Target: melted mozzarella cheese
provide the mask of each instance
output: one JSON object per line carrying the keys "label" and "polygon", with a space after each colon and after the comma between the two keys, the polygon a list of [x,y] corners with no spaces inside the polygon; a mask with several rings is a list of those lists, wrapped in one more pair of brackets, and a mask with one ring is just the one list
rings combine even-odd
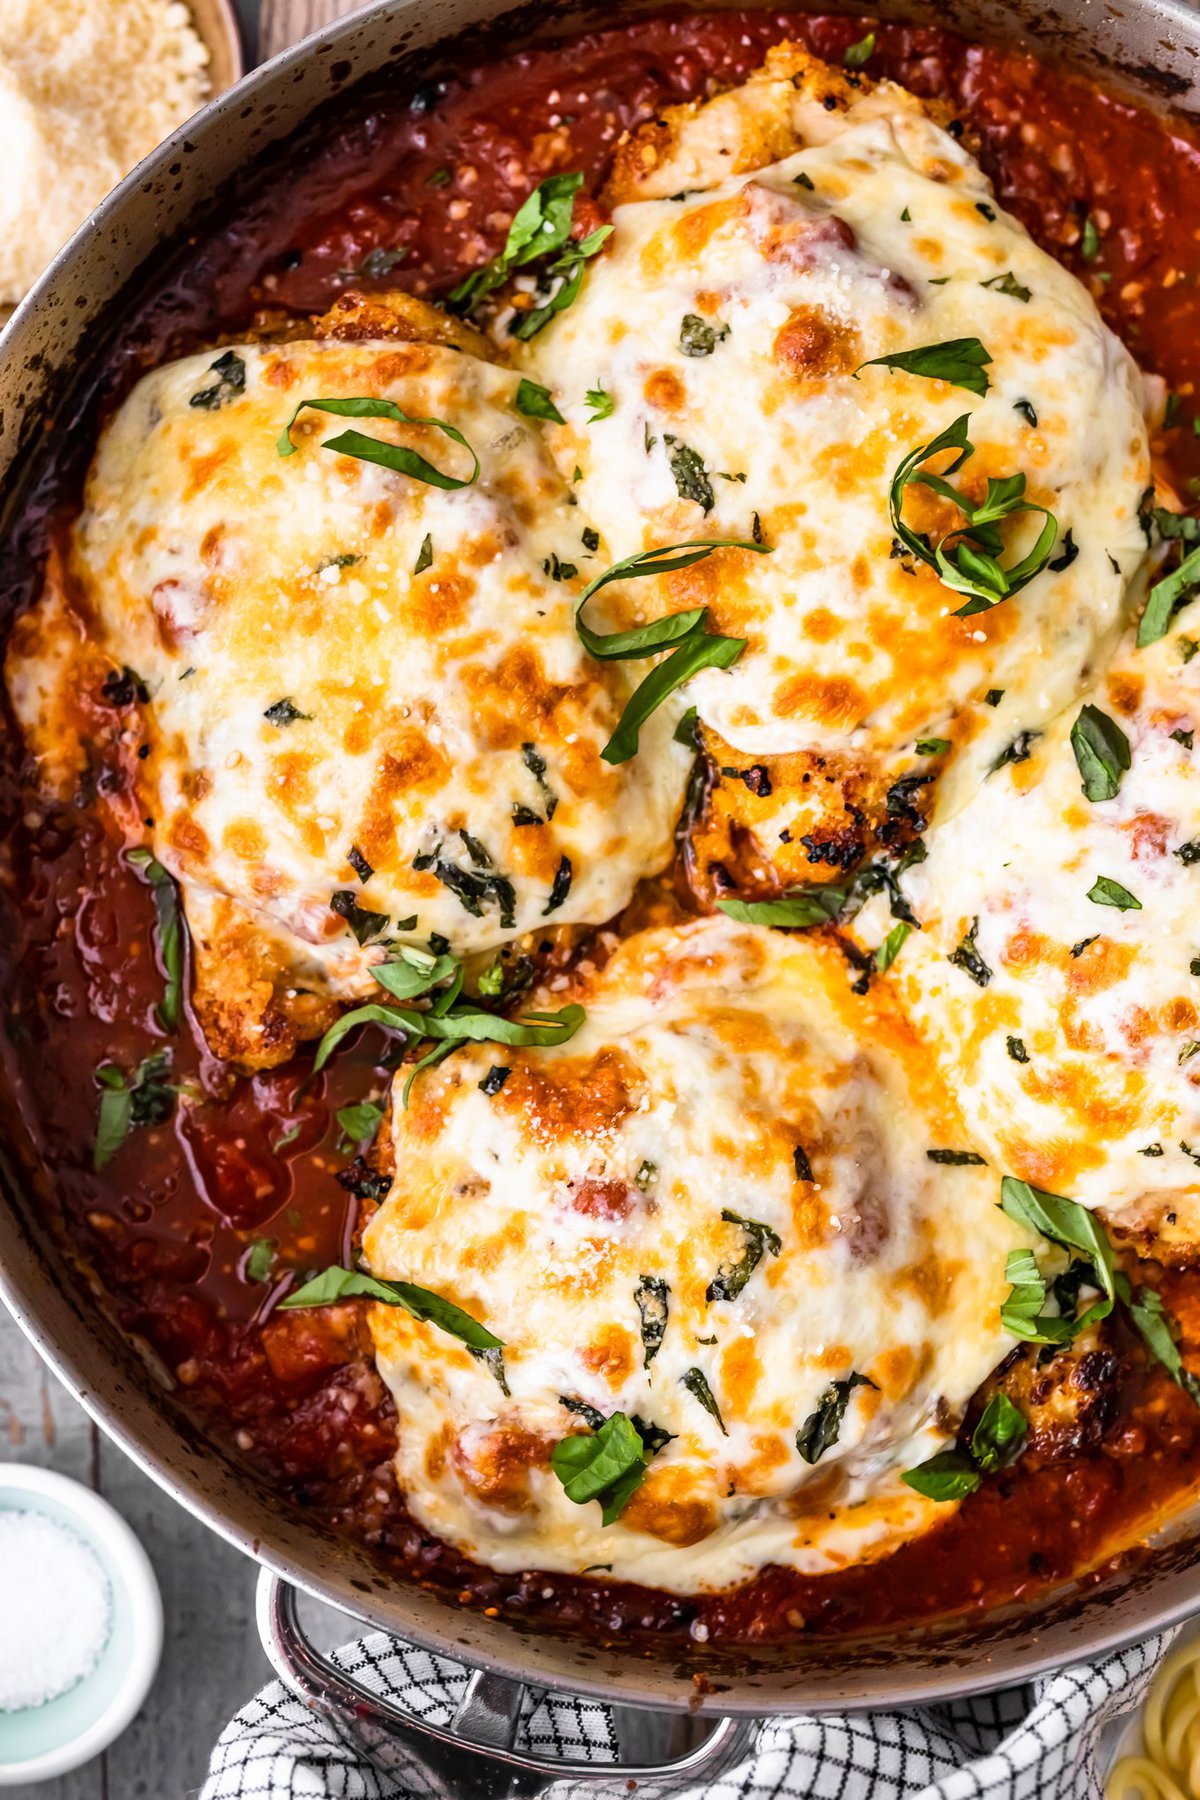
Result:
{"label": "melted mozzarella cheese", "polygon": [[[75,537],[71,582],[97,642],[145,683],[150,754],[140,771],[156,856],[180,879],[197,948],[199,1012],[218,1051],[252,1060],[287,1052],[289,1038],[264,1013],[273,992],[291,987],[343,999],[370,990],[373,960],[329,902],[339,890],[410,940],[440,932],[460,954],[486,950],[533,928],[610,918],[628,899],[636,880],[666,863],[688,763],[663,718],[649,723],[638,759],[614,769],[599,758],[632,685],[624,666],[589,659],[573,631],[572,606],[589,560],[583,525],[530,423],[513,406],[518,377],[473,356],[422,342],[323,342],[238,347],[244,385],[223,390],[211,353],[171,364],[143,379],[103,434]],[[451,491],[321,447],[354,421],[304,411],[293,430],[296,454],[281,457],[276,442],[298,400],[363,395],[395,401],[417,425],[365,420],[362,431],[412,448],[453,478],[471,475],[471,452],[427,423],[448,420],[480,457],[479,481]],[[9,679],[32,740],[62,738],[48,714],[51,680],[17,658]],[[48,670],[52,643],[36,649]]]}
{"label": "melted mozzarella cheese", "polygon": [[[1021,760],[995,770],[965,807],[928,834],[928,861],[904,876],[904,890],[923,928],[909,937],[891,974],[909,1016],[955,1086],[979,1148],[1008,1172],[1107,1212],[1115,1225],[1152,1238],[1155,1255],[1200,1251],[1200,793],[1193,733],[1200,730],[1200,659],[1192,663],[1185,629],[1145,651],[1126,645],[1091,691],[1070,705]],[[1085,797],[1069,734],[1085,703],[1100,709],[1126,734],[1132,763],[1114,799],[1092,803]],[[887,924],[874,907],[855,924],[863,944],[875,942]],[[1138,904],[1122,908],[1101,902],[1119,888]]]}
{"label": "melted mozzarella cheese", "polygon": [[[834,112],[814,103],[812,67],[794,89],[781,67],[670,127],[670,145],[634,145],[615,185],[614,237],[586,273],[580,298],[531,342],[530,353],[569,423],[554,434],[563,462],[584,471],[577,492],[611,562],[653,545],[703,536],[765,539],[773,554],[706,563],[637,587],[643,616],[706,603],[715,629],[748,640],[739,662],[698,674],[686,695],[717,739],[717,761],[803,752],[840,760],[839,789],[872,770],[878,802],[924,737],[948,737],[970,786],[1011,736],[1013,718],[1037,725],[1055,713],[1118,634],[1147,553],[1138,507],[1150,478],[1142,380],[1081,285],[1002,211],[973,157],[894,86],[858,98],[826,70]],[[899,464],[965,413],[975,451],[955,479],[976,500],[989,476],[1025,475],[1028,497],[1058,519],[1056,560],[1009,601],[971,618],[951,616],[962,601],[923,562],[895,554],[888,491]],[[871,359],[976,336],[990,355],[990,391],[982,398],[944,381],[863,364]],[[937,538],[962,520],[944,500],[910,486],[904,518]],[[1007,567],[1029,551],[1043,520],[1029,514],[1003,524]],[[612,415],[590,423],[589,387],[611,395]]]}
{"label": "melted mozzarella cheese", "polygon": [[[580,983],[588,1020],[568,1050],[529,1052],[472,1047],[417,1079],[407,1111],[394,1103],[395,1181],[363,1244],[372,1271],[432,1288],[466,1308],[502,1339],[508,1393],[453,1337],[390,1306],[371,1309],[379,1363],[401,1417],[398,1474],[412,1512],[429,1528],[489,1567],[576,1570],[610,1564],[615,1576],[682,1591],[726,1587],[771,1562],[817,1572],[882,1554],[945,1511],[915,1495],[898,1475],[946,1443],[979,1383],[1012,1345],[998,1323],[1006,1250],[1020,1239],[998,1208],[991,1171],[931,1164],[928,1147],[962,1144],[963,1126],[941,1086],[923,1076],[903,1025],[848,993],[843,959],[830,945],[781,939],[716,918],[629,939],[602,972]],[[565,1399],[606,1416],[620,1410],[673,1434],[617,1523],[603,1528],[599,1504],[573,1504],[547,1463],[552,1445],[581,1425]],[[799,1456],[795,1436],[830,1386],[855,1372],[875,1384],[852,1390],[837,1439],[813,1466]],[[735,1298],[707,1297],[715,1276],[745,1257],[752,1235],[723,1211],[778,1234]],[[651,1356],[638,1297],[666,1327]],[[720,1421],[696,1398],[695,1370],[707,1381]],[[510,1073],[491,1095],[480,1084],[500,1060]]]}

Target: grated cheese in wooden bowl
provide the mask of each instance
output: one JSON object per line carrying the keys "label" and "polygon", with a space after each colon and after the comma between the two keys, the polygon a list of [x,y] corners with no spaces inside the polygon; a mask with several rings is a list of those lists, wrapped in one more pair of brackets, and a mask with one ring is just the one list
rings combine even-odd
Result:
{"label": "grated cheese in wooden bowl", "polygon": [[180,0],[0,0],[0,165],[6,173],[0,188],[0,305],[16,303],[77,226],[131,168],[201,105],[209,92],[208,52]]}

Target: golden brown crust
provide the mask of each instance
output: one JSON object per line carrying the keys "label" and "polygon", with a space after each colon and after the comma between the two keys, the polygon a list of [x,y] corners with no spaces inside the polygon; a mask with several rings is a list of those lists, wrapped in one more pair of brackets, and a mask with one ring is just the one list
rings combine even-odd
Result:
{"label": "golden brown crust", "polygon": [[392,339],[398,341],[445,345],[490,360],[496,360],[493,348],[480,332],[429,303],[399,290],[367,295],[352,289],[338,298],[327,312],[312,321],[311,335],[319,341],[332,340],[347,342]]}

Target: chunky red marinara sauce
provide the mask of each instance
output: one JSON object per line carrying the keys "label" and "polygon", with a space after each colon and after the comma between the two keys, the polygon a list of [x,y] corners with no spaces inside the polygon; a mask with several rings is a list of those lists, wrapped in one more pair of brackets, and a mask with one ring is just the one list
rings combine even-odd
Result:
{"label": "chunky red marinara sauce", "polygon": [[[387,1091],[386,1044],[376,1035],[313,1079],[310,1059],[247,1080],[212,1061],[192,1029],[168,1041],[153,1019],[161,990],[150,891],[124,863],[102,807],[44,821],[24,786],[19,749],[8,729],[0,774],[0,985],[5,1013],[0,1041],[9,1093],[56,1193],[65,1250],[98,1275],[124,1327],[147,1343],[173,1376],[184,1405],[282,1490],[336,1526],[371,1542],[390,1565],[475,1603],[605,1634],[695,1635],[712,1643],[858,1630],[1021,1596],[1104,1561],[1193,1482],[1200,1463],[1200,1412],[1164,1376],[1137,1374],[1124,1386],[1117,1418],[1098,1450],[1037,1466],[1031,1456],[981,1488],[939,1528],[886,1563],[813,1580],[773,1569],[731,1596],[695,1601],[603,1582],[483,1572],[420,1533],[390,1480],[395,1420],[353,1309],[300,1313],[274,1310],[292,1275],[350,1257],[362,1203],[337,1108]],[[871,22],[756,11],[649,21],[460,71],[448,82],[350,115],[321,150],[189,252],[186,268],[149,297],[112,358],[112,398],[146,365],[244,327],[264,308],[319,312],[350,286],[398,286],[435,296],[498,248],[516,206],[547,173],[580,168],[595,192],[618,136],[663,106],[742,79],[782,35],[798,37],[835,63]],[[1143,367],[1163,375],[1176,397],[1160,449],[1183,494],[1200,472],[1197,303],[1200,260],[1200,149],[1180,130],[1019,53],[973,46],[941,30],[882,25],[867,69],[949,102],[973,134],[1004,203],[1083,279]],[[138,1126],[101,1171],[93,1169],[98,1066],[111,1059],[128,1069],[170,1045],[170,1081],[185,1091],[168,1122]],[[70,479],[43,484],[22,536],[34,551],[71,507]],[[1200,1348],[1200,1279],[1170,1277],[1166,1289],[1186,1333]],[[95,718],[97,791],[122,784],[102,749],[110,721]]]}

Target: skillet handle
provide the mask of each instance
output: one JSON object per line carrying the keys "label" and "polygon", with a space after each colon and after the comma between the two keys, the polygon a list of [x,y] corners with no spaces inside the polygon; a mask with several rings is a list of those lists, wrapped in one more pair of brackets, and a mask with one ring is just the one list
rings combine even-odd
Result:
{"label": "skillet handle", "polygon": [[632,1800],[662,1800],[696,1786],[704,1789],[750,1753],[758,1724],[754,1719],[721,1718],[699,1746],[670,1763],[650,1765],[578,1763],[534,1756],[512,1749],[525,1690],[522,1684],[483,1670],[473,1673],[450,1728],[434,1726],[363,1686],[316,1651],[299,1626],[295,1589],[263,1567],[257,1583],[257,1621],[264,1650],[283,1683],[371,1765],[404,1783],[425,1800],[514,1800]]}

